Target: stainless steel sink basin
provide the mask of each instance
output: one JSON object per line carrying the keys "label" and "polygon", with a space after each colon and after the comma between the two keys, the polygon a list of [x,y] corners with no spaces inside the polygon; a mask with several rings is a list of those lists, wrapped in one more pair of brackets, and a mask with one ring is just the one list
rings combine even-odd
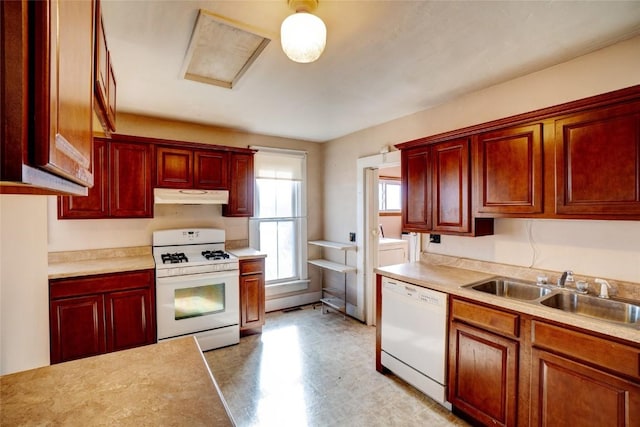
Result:
{"label": "stainless steel sink basin", "polygon": [[541,287],[534,284],[520,282],[504,278],[498,278],[468,286],[472,289],[494,295],[509,298],[521,300],[535,300],[547,295],[553,291],[547,288]]}
{"label": "stainless steel sink basin", "polygon": [[577,294],[563,292],[552,295],[545,299],[540,301],[542,305],[553,308],[598,319],[616,322],[631,325],[636,324],[640,324],[640,306],[624,302]]}

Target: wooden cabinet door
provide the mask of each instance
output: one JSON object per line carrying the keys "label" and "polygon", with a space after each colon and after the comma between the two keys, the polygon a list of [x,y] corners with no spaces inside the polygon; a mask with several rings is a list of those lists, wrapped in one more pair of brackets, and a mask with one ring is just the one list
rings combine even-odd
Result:
{"label": "wooden cabinet door", "polygon": [[254,209],[254,183],[253,154],[233,153],[230,156],[229,174],[230,178],[229,187],[229,199],[228,204],[222,207],[223,216],[232,217],[252,217]]}
{"label": "wooden cabinet door", "polygon": [[120,291],[105,294],[106,322],[106,352],[121,350],[154,343],[155,339],[154,303],[152,287],[146,288]]}
{"label": "wooden cabinet door", "polygon": [[151,145],[111,141],[110,146],[110,216],[115,217],[153,217],[152,168],[152,150]]}
{"label": "wooden cabinet door", "polygon": [[226,152],[218,151],[195,150],[194,153],[194,187],[200,189],[205,189],[222,190],[228,188],[228,156]]}
{"label": "wooden cabinet door", "polygon": [[555,124],[556,172],[556,214],[582,214],[594,217],[607,214],[636,215],[640,214],[640,101],[613,107],[599,109],[556,120]]}
{"label": "wooden cabinet door", "polygon": [[94,219],[107,218],[109,213],[108,183],[109,179],[108,164],[108,147],[105,141],[100,139],[94,139],[94,186],[88,190],[88,196],[60,196],[58,202],[58,219]]}
{"label": "wooden cabinet door", "polygon": [[241,284],[240,294],[241,298],[241,329],[258,327],[264,325],[265,307],[265,300],[264,277],[262,274],[247,275],[240,278]]}
{"label": "wooden cabinet door", "polygon": [[514,341],[456,322],[451,322],[449,334],[449,376],[448,399],[451,404],[485,425],[515,426],[517,418],[517,404],[518,342]]}
{"label": "wooden cabinet door", "polygon": [[433,191],[433,231],[449,231],[465,233],[470,231],[470,172],[469,143],[468,139],[461,139],[433,145],[432,151]]}
{"label": "wooden cabinet door", "polygon": [[603,426],[621,427],[635,425],[640,421],[640,385],[603,372],[585,365],[534,348],[532,355],[532,385],[531,426],[571,426],[580,427]]}
{"label": "wooden cabinet door", "polygon": [[476,212],[492,214],[538,214],[543,212],[543,199],[542,124],[526,125],[480,134],[474,142],[475,186],[474,191]]}
{"label": "wooden cabinet door", "polygon": [[77,183],[89,187],[93,185],[92,162],[93,74],[94,19],[95,1],[68,1],[51,0],[33,2],[35,19],[34,32],[35,51],[34,56],[34,87],[35,163],[41,167]]}
{"label": "wooden cabinet door", "polygon": [[401,151],[402,201],[402,227],[403,231],[421,232],[426,232],[430,231],[432,227],[431,194],[431,150],[429,146],[405,150]]}
{"label": "wooden cabinet door", "polygon": [[264,259],[258,259],[254,260],[240,260],[240,313],[241,317],[240,324],[240,329],[243,330],[261,327],[265,322],[265,291],[264,268]]}
{"label": "wooden cabinet door", "polygon": [[91,295],[54,300],[50,301],[50,356],[52,364],[97,355],[105,352],[106,345],[105,334],[104,303],[102,295]]}
{"label": "wooden cabinet door", "polygon": [[156,151],[157,169],[157,186],[161,188],[185,188],[183,189],[193,188],[193,174],[193,151],[188,149],[173,148],[167,147],[157,147]]}

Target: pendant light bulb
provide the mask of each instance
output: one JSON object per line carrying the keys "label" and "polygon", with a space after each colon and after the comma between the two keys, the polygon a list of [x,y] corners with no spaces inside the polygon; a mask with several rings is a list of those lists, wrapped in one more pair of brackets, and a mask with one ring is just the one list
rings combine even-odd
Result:
{"label": "pendant light bulb", "polygon": [[309,63],[318,59],[323,52],[326,44],[326,27],[323,21],[318,17],[308,12],[309,9],[313,10],[318,3],[314,1],[309,2],[293,1],[290,0],[289,4],[296,7],[296,13],[289,16],[284,20],[281,26],[281,42],[282,48],[285,53],[291,60],[301,63]]}

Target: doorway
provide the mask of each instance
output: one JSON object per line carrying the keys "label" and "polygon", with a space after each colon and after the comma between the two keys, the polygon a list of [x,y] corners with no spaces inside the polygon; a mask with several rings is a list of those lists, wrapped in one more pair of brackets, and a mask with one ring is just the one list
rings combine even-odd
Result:
{"label": "doorway", "polygon": [[380,169],[400,167],[400,150],[357,159],[358,172],[357,193],[357,231],[358,235],[357,268],[356,279],[358,306],[365,308],[358,310],[360,320],[364,321],[369,325],[375,325],[375,276],[374,269],[378,264],[378,243],[380,235],[379,206],[378,194],[379,174]]}

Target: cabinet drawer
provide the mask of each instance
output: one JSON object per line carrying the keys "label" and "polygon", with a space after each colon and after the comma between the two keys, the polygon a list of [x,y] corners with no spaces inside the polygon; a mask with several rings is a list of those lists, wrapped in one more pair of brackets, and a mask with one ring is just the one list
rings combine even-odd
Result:
{"label": "cabinet drawer", "polygon": [[636,348],[579,332],[570,330],[540,322],[535,320],[532,325],[532,346],[597,365],[612,371],[635,378],[640,380],[640,348]]}
{"label": "cabinet drawer", "polygon": [[256,259],[254,260],[244,260],[240,261],[239,266],[240,270],[240,274],[243,275],[262,273],[264,270],[264,259]]}
{"label": "cabinet drawer", "polygon": [[453,299],[451,305],[451,318],[457,320],[461,321],[510,337],[518,338],[519,334],[519,316],[515,314],[459,300]]}
{"label": "cabinet drawer", "polygon": [[143,270],[139,271],[88,276],[78,278],[56,279],[50,281],[50,298],[53,299],[83,295],[96,294],[120,290],[142,288],[153,286],[154,282],[154,270]]}

